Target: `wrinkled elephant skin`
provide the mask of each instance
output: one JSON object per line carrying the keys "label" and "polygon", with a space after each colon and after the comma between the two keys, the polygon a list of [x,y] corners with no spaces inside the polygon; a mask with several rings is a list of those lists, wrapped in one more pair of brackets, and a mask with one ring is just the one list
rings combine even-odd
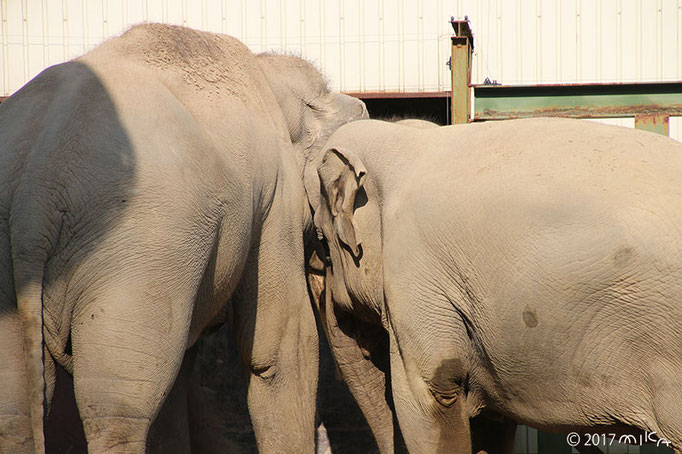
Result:
{"label": "wrinkled elephant skin", "polygon": [[[302,180],[306,156],[315,153],[337,126],[367,114],[361,101],[329,92],[322,76],[308,63],[294,56],[254,55],[235,38],[159,24],[137,26],[77,59],[45,70],[0,106],[0,365],[0,452],[43,452],[43,416],[53,396],[55,361],[73,374],[75,396],[90,452],[144,452],[149,429],[166,397],[177,399],[171,389],[182,366],[185,353],[205,330],[227,323],[238,345],[248,376],[248,404],[259,448],[263,452],[313,452],[315,399],[317,375],[317,332],[305,280],[304,235],[311,218]],[[186,405],[179,401],[168,405],[181,411]],[[188,428],[172,426],[178,436]]]}
{"label": "wrinkled elephant skin", "polygon": [[[333,351],[350,388],[370,390],[370,396],[354,393],[369,402],[383,402],[368,413],[385,445],[389,443],[391,406],[381,386],[389,381],[396,415],[409,451],[417,453],[471,453],[472,443],[470,422],[478,415],[497,415],[505,432],[516,422],[555,432],[577,431],[625,433],[655,432],[680,453],[682,446],[682,325],[682,144],[651,133],[568,119],[531,119],[420,129],[371,120],[355,122],[338,129],[309,166],[318,174],[317,187],[305,179],[314,209],[314,221],[325,237],[320,254],[328,256],[323,289],[328,292],[326,312],[352,319],[382,327],[390,342],[385,353],[368,350],[362,332],[337,328],[332,337],[343,338],[343,346]],[[390,377],[366,380],[356,372],[368,366],[359,359],[366,353],[390,356]]]}

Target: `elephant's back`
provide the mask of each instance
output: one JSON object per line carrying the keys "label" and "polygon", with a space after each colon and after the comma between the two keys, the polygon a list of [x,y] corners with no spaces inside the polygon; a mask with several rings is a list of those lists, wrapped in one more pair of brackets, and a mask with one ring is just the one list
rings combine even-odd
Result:
{"label": "elephant's back", "polygon": [[[568,396],[580,396],[578,408],[618,409],[625,404],[645,407],[635,389],[655,385],[648,374],[670,361],[672,371],[682,367],[679,328],[682,318],[682,242],[678,241],[682,216],[682,144],[648,133],[577,121],[542,119],[440,128],[434,132],[438,144],[426,149],[422,159],[402,185],[399,208],[391,212],[384,224],[394,238],[412,238],[409,260],[430,265],[415,281],[437,281],[451,302],[471,310],[472,322],[479,331],[504,388],[520,402],[531,402],[539,397],[560,406],[555,390],[564,390]],[[521,406],[501,399],[498,404],[528,422],[551,421],[561,425],[569,416]],[[630,386],[604,389],[597,381],[617,383],[625,370]],[[569,360],[580,354],[578,366]],[[586,397],[584,390],[599,389]],[[506,358],[515,358],[513,369]],[[548,370],[548,358],[552,358],[552,369]],[[586,417],[576,414],[573,421]],[[672,378],[679,384],[679,373]],[[598,365],[601,375],[593,372]]]}
{"label": "elephant's back", "polygon": [[618,188],[620,182],[625,182],[627,187],[640,183],[650,187],[659,185],[670,187],[682,170],[682,144],[663,136],[646,132],[572,119],[540,118],[446,127],[433,131],[435,144],[428,149],[429,157],[425,157],[421,170],[439,168],[454,169],[452,177],[461,177],[465,174],[477,177],[492,174],[496,178],[513,178],[548,175],[555,181],[571,181],[578,184],[591,182],[606,187]]}
{"label": "elephant's back", "polygon": [[582,211],[625,214],[646,205],[648,210],[662,213],[671,220],[682,221],[682,144],[668,138],[650,133],[577,120],[561,119],[533,119],[447,127],[432,130],[431,146],[426,148],[409,172],[404,184],[406,192],[418,182],[426,192],[432,193],[436,199],[474,200],[478,207],[519,213],[525,216],[538,216]]}

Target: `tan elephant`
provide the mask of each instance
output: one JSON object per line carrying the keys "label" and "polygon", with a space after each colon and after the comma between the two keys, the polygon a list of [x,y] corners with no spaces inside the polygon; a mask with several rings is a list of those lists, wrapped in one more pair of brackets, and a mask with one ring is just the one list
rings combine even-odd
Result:
{"label": "tan elephant", "polygon": [[[416,453],[471,453],[470,421],[480,415],[492,416],[490,421],[506,432],[516,422],[548,431],[645,435],[682,453],[682,244],[679,233],[682,217],[682,143],[650,133],[567,119],[532,119],[435,128],[422,130],[371,120],[356,122],[338,129],[306,171],[306,186],[315,210],[315,224],[325,237],[312,264],[324,277],[324,289],[318,286],[324,323],[339,367],[365,414],[384,452],[393,449],[392,405],[409,451]],[[508,433],[489,452],[510,452]]]}
{"label": "tan elephant", "polygon": [[0,450],[4,452],[43,452],[43,410],[49,407],[53,390],[55,361],[73,373],[76,399],[90,452],[144,452],[148,430],[179,372],[185,352],[203,332],[227,322],[249,375],[248,405],[261,452],[313,452],[317,371],[317,332],[305,282],[304,233],[311,220],[302,182],[303,163],[339,125],[367,114],[359,100],[329,92],[321,75],[308,63],[296,57],[252,54],[242,43],[230,37],[166,25],[141,25],[73,61],[46,69],[0,106],[0,400]]}

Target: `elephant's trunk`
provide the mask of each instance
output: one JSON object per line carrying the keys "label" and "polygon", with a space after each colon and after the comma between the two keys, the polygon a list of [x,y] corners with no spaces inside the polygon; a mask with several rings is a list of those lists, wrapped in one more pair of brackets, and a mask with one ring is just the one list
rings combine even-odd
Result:
{"label": "elephant's trunk", "polygon": [[393,412],[387,401],[386,376],[363,351],[355,339],[341,328],[337,319],[332,300],[329,281],[331,273],[328,266],[325,271],[325,277],[310,274],[310,286],[320,314],[321,321],[336,363],[344,379],[365,417],[376,440],[381,453],[394,453],[394,439]]}

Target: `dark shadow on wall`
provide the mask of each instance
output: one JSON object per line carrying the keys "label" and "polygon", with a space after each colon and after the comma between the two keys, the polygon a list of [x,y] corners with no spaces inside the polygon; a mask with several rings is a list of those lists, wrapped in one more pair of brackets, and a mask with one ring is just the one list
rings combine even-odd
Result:
{"label": "dark shadow on wall", "polygon": [[388,120],[393,121],[405,118],[416,118],[434,122],[440,125],[446,125],[450,124],[450,97],[429,97],[427,98],[361,98],[366,105],[370,118]]}

